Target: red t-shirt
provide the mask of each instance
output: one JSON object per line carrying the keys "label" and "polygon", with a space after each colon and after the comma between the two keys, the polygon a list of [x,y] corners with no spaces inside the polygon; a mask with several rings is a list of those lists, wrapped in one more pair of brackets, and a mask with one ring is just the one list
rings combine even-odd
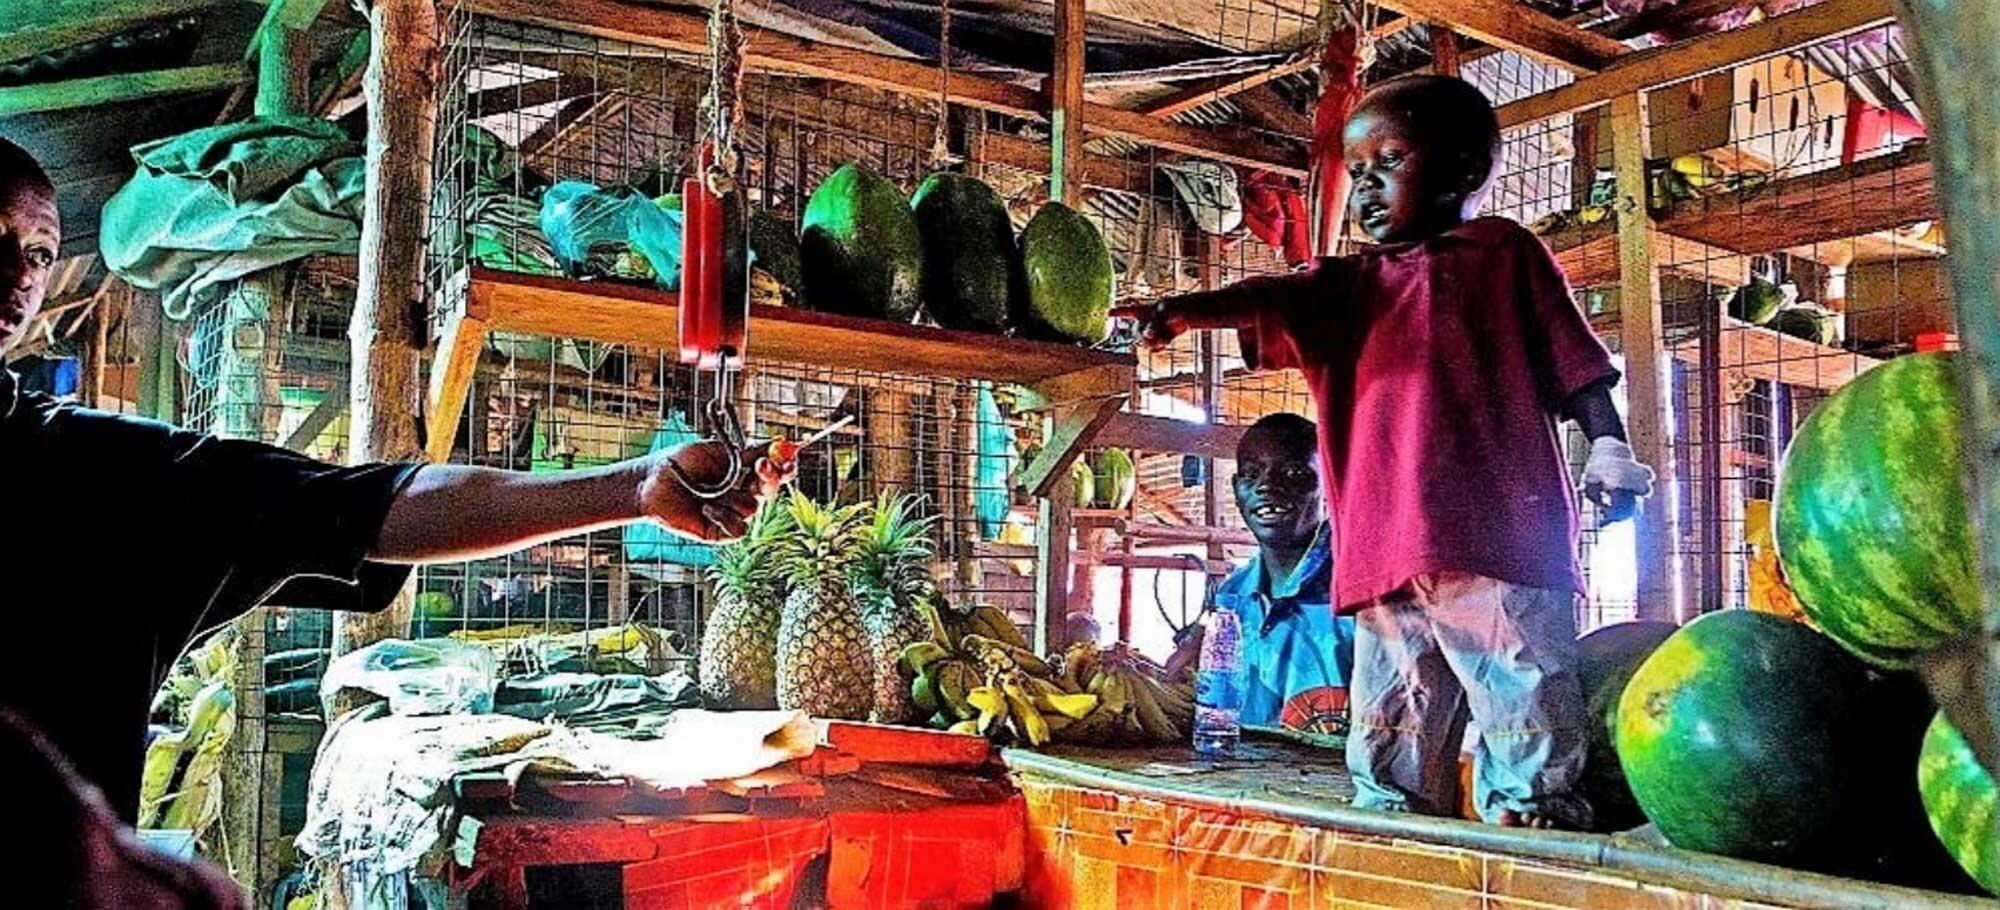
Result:
{"label": "red t-shirt", "polygon": [[1617,375],[1608,353],[1575,304],[1566,279],[1541,241],[1512,220],[1482,217],[1420,244],[1385,245],[1358,255],[1322,259],[1303,273],[1247,281],[1223,292],[1246,307],[1240,336],[1245,358],[1254,369],[1301,369],[1317,409],[1323,482],[1336,536],[1332,603],[1350,613],[1428,573],[1459,570],[1534,588],[1584,590],[1576,559],[1577,517],[1555,422],[1562,403],[1578,390]]}

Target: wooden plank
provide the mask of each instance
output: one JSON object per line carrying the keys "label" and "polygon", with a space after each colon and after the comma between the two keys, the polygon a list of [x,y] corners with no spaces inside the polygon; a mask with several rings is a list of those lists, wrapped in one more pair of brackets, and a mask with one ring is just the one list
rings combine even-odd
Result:
{"label": "wooden plank", "polygon": [[443,463],[449,460],[477,371],[480,358],[491,329],[487,322],[463,312],[455,312],[446,316],[438,335],[436,352],[432,359],[429,385],[424,416],[426,421],[425,455],[432,463]]}
{"label": "wooden plank", "polygon": [[347,407],[349,392],[347,379],[343,376],[334,386],[326,391],[324,397],[306,417],[281,443],[284,448],[304,452]]}
{"label": "wooden plank", "polygon": [[1497,113],[1503,129],[1606,103],[1618,97],[1734,67],[1739,64],[1776,55],[1796,47],[1849,34],[1889,21],[1894,16],[1894,0],[1829,0],[1743,28],[1713,34],[1626,56],[1596,75],[1498,107]]}
{"label": "wooden plank", "polygon": [[[1091,387],[1101,387],[1122,375],[1127,388],[1137,363],[1132,357],[1067,345],[780,307],[753,306],[749,343],[755,359],[845,368],[962,378],[980,378],[1021,385],[1047,384],[1074,373],[1088,374]],[[474,269],[470,277],[468,314],[493,330],[668,348],[678,343],[678,294],[648,288]]]}
{"label": "wooden plank", "polygon": [[1907,149],[1838,167],[1778,180],[1755,188],[1676,203],[1660,220],[1661,229],[1697,242],[1750,255],[1868,235],[1938,218],[1940,210],[1932,176],[1928,144],[1917,144]]}
{"label": "wooden plank", "polygon": [[1698,21],[1745,8],[1747,0],[1685,0],[1677,4],[1650,9],[1635,16],[1615,18],[1589,29],[1621,41],[1678,27],[1688,26]]}
{"label": "wooden plank", "polygon": [[[1861,373],[1880,364],[1878,359],[1752,325],[1724,314],[1720,342],[1720,369],[1725,376],[1736,375],[1829,391],[1840,388]],[[1699,339],[1692,337],[1674,344],[1672,354],[1688,364],[1699,364]]]}
{"label": "wooden plank", "polygon": [[[464,0],[462,10],[540,26],[681,52],[700,53],[707,49],[706,17],[654,7],[641,7],[612,0],[573,0],[559,5],[533,0]],[[747,67],[824,78],[929,99],[938,96],[937,68],[925,62],[816,42],[768,29],[745,27]],[[1081,117],[1090,133],[1120,137],[1156,147],[1296,176],[1306,173],[1303,153],[1277,148],[1256,137],[1177,124],[1135,112],[1085,102]],[[949,85],[952,103],[1024,118],[1042,119],[1046,113],[1044,95],[1034,89],[969,74],[954,73]]]}
{"label": "wooden plank", "polygon": [[1094,444],[1152,452],[1185,454],[1213,458],[1233,459],[1238,445],[1247,427],[1237,425],[1199,423],[1147,415],[1118,412],[1097,431]]}
{"label": "wooden plank", "polygon": [[1433,74],[1454,77],[1459,77],[1462,65],[1462,56],[1459,42],[1455,33],[1448,28],[1434,23],[1429,32],[1432,59],[1431,70]]}
{"label": "wooden plank", "polygon": [[251,80],[249,68],[238,61],[142,72],[119,74],[0,88],[0,117],[119,103],[173,95],[218,91],[245,84]]}
{"label": "wooden plank", "polygon": [[991,743],[984,739],[939,731],[838,720],[822,720],[824,742],[867,763],[899,763],[920,764],[934,767],[975,768],[988,764],[992,757]]}
{"label": "wooden plank", "polygon": [[1031,642],[1038,653],[1049,654],[1058,651],[1064,644],[1071,575],[1072,524],[1071,511],[1076,488],[1067,470],[1052,473],[1053,482],[1048,493],[1038,504],[1038,513],[1035,560],[1036,569],[1035,604],[1036,613]]}
{"label": "wooden plank", "polygon": [[1052,70],[1044,85],[1051,132],[1050,197],[1072,207],[1080,207],[1083,178],[1085,39],[1086,17],[1083,0],[1055,0]]}
{"label": "wooden plank", "polygon": [[[1318,47],[1311,42],[1292,51],[1292,56],[1283,63],[1248,74],[1223,76],[1202,80],[1160,98],[1142,104],[1133,109],[1156,117],[1170,117],[1202,106],[1216,100],[1229,97],[1314,68],[1318,61]],[[1379,25],[1370,33],[1378,41],[1401,32],[1419,23],[1416,19],[1404,17]]]}
{"label": "wooden plank", "polygon": [[1634,92],[1613,101],[1611,126],[1619,205],[1615,204],[1620,252],[1620,337],[1624,354],[1628,402],[1627,435],[1637,459],[1656,471],[1656,495],[1647,498],[1637,521],[1637,615],[1643,619],[1678,620],[1682,612],[1678,573],[1674,571],[1674,547],[1678,541],[1671,401],[1671,375],[1663,351],[1659,274],[1651,240],[1651,219],[1646,207],[1648,136],[1643,93]]}
{"label": "wooden plank", "polygon": [[1017,483],[1019,488],[1037,497],[1050,497],[1058,479],[1066,477],[1071,464],[1093,440],[1098,430],[1116,414],[1123,403],[1122,398],[1106,398],[1074,405],[1058,416],[1037,457],[1020,471]]}
{"label": "wooden plank", "polygon": [[1248,118],[1267,130],[1309,141],[1313,133],[1312,117],[1298,110],[1269,86],[1263,86],[1236,94],[1231,100]]}
{"label": "wooden plank", "polygon": [[1528,57],[1578,73],[1595,73],[1629,52],[1629,48],[1612,38],[1590,32],[1510,0],[1379,0],[1379,6],[1409,17],[1448,24],[1452,30],[1488,44],[1515,51]]}
{"label": "wooden plank", "polygon": [[[1652,233],[1653,256],[1657,265],[1669,272],[1714,285],[1737,287],[1750,281],[1748,257],[1677,236],[1656,228]],[[1567,230],[1545,238],[1557,261],[1574,288],[1580,289],[1617,283],[1620,279],[1619,238],[1615,231],[1586,231]]]}
{"label": "wooden plank", "polygon": [[34,0],[16,5],[17,0],[8,0],[8,14],[0,19],[8,25],[0,33],[0,61],[20,60],[113,36],[149,22],[168,19],[222,5],[229,0],[148,0],[142,3],[110,2],[106,0]]}

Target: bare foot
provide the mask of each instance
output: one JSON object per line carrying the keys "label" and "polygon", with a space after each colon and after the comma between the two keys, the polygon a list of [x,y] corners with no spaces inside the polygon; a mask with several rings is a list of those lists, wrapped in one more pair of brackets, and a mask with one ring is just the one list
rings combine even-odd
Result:
{"label": "bare foot", "polygon": [[1497,824],[1504,827],[1529,828],[1545,830],[1550,830],[1559,827],[1554,820],[1546,816],[1530,812],[1517,812],[1513,810],[1504,810],[1497,819]]}

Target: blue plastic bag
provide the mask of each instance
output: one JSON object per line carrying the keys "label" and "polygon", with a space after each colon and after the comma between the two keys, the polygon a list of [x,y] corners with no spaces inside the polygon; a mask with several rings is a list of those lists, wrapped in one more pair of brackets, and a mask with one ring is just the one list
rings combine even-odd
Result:
{"label": "blue plastic bag", "polygon": [[602,189],[582,181],[563,181],[549,188],[543,196],[539,223],[553,250],[557,261],[572,278],[592,277],[652,281],[655,275],[647,258],[635,252],[630,240],[633,207],[656,208],[650,199],[630,188]]}

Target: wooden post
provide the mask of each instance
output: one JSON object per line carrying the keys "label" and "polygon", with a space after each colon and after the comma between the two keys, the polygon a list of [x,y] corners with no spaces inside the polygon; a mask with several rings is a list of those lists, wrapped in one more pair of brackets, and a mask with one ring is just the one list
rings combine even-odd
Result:
{"label": "wooden post", "polygon": [[1037,540],[1036,619],[1032,642],[1038,653],[1052,653],[1063,646],[1071,572],[1072,520],[1071,511],[1075,493],[1074,483],[1066,470],[1056,475],[1046,497],[1040,500]]}
{"label": "wooden post", "polygon": [[1442,76],[1459,77],[1461,72],[1461,50],[1456,34],[1445,24],[1432,21],[1429,25],[1430,47],[1433,59],[1432,66],[1433,74]]}
{"label": "wooden post", "polygon": [[1950,267],[1962,351],[1958,358],[1964,426],[1963,441],[1974,520],[1980,531],[1979,555],[1985,610],[1982,630],[1926,661],[1925,676],[1939,702],[1967,737],[1987,769],[2000,773],[2000,316],[1990,304],[2000,290],[2000,161],[1990,137],[2000,125],[2000,95],[1989,88],[2000,80],[2000,47],[1991,38],[2000,28],[2000,5],[1955,3],[1948,0],[1903,0],[1897,7],[1913,43],[1918,84],[1931,130],[1933,174],[1947,223],[1953,226]]}
{"label": "wooden post", "polygon": [[1052,72],[1045,87],[1051,135],[1050,197],[1074,208],[1080,202],[1084,165],[1082,112],[1084,107],[1083,91],[1086,19],[1085,0],[1056,0],[1054,7],[1054,54]]}
{"label": "wooden post", "polygon": [[[418,300],[431,181],[430,162],[436,126],[436,94],[440,63],[436,9],[432,0],[376,0],[369,12],[371,55],[363,86],[368,104],[367,172],[362,232],[359,247],[358,291],[350,328],[350,461],[415,460],[424,457],[418,433],[420,307]],[[408,590],[381,614],[343,616],[334,636],[334,653],[346,653],[385,638],[407,634],[411,602]]]}
{"label": "wooden post", "polygon": [[84,341],[79,394],[80,403],[86,408],[103,408],[102,400],[110,303],[108,295],[116,278],[110,277],[95,296],[87,316],[89,333]]}
{"label": "wooden post", "polygon": [[1638,460],[1656,471],[1655,495],[1646,500],[1637,525],[1637,612],[1639,619],[1685,619],[1675,547],[1679,539],[1677,489],[1671,430],[1671,363],[1663,350],[1659,280],[1651,237],[1651,221],[1647,206],[1647,126],[1643,93],[1632,93],[1613,100],[1611,124],[1618,199],[1618,237],[1620,257],[1621,342],[1626,362],[1625,378],[1628,398],[1628,436]]}

